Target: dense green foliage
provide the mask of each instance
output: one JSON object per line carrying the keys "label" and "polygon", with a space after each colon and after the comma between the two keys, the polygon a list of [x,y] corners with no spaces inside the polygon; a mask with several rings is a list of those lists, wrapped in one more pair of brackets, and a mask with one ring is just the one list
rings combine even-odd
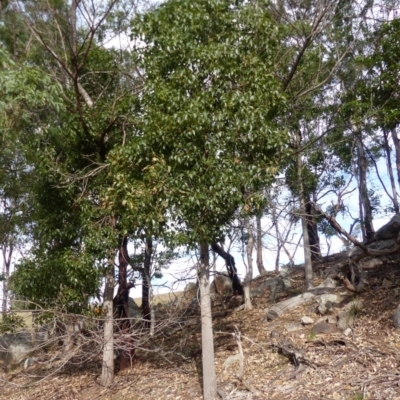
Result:
{"label": "dense green foliage", "polygon": [[145,44],[143,50],[139,50],[146,81],[141,104],[142,112],[140,127],[143,136],[117,155],[113,164],[117,178],[115,190],[132,210],[140,200],[141,192],[125,189],[126,183],[134,180],[133,174],[144,164],[143,189],[157,196],[160,209],[168,210],[168,217],[174,224],[175,229],[184,233],[183,244],[195,244],[212,241],[231,220],[238,207],[246,201],[246,207],[250,208],[255,199],[244,196],[248,190],[254,191],[271,181],[278,168],[279,160],[285,150],[286,134],[276,123],[276,117],[284,111],[285,103],[279,82],[273,75],[273,63],[278,43],[276,39],[277,31],[266,10],[260,11],[256,6],[223,1],[195,2],[191,1],[170,1],[151,13],[145,14],[134,21],[133,37],[139,36]]}
{"label": "dense green foliage", "polygon": [[[361,182],[361,168],[364,164],[368,177],[384,155],[382,129],[395,135],[398,123],[398,87],[399,21],[382,5],[381,17],[373,20],[371,2],[332,1],[322,7],[319,1],[302,2],[280,1],[171,0],[132,15],[129,2],[94,3],[98,13],[79,2],[47,1],[1,2],[0,93],[0,180],[2,249],[19,244],[26,249],[11,283],[14,294],[44,305],[80,306],[99,294],[106,268],[117,253],[124,235],[134,244],[149,236],[163,243],[170,254],[176,244],[191,248],[232,235],[231,226],[237,215],[251,217],[265,212],[295,222],[302,218],[301,201],[318,203],[328,214],[347,216],[350,226],[364,225],[363,210],[345,203],[345,191]],[[392,202],[377,197],[369,181],[358,192],[370,198],[374,215]],[[126,43],[128,30],[131,40],[129,49],[104,44],[120,33]],[[334,234],[316,213],[310,216],[323,232]],[[130,273],[140,270],[137,253],[132,259]],[[400,158],[395,136],[389,142]]]}

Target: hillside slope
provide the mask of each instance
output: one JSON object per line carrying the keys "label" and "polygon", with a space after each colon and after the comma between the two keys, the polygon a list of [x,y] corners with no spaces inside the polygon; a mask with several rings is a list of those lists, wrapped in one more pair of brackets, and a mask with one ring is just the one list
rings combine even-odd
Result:
{"label": "hillside slope", "polygon": [[[337,296],[326,303],[325,310],[321,305],[321,296],[316,296],[304,304],[289,311],[273,321],[266,320],[266,310],[273,306],[270,300],[270,293],[261,289],[267,280],[276,278],[275,274],[254,280],[252,290],[259,295],[253,298],[254,309],[247,313],[240,307],[230,308],[227,299],[217,298],[214,303],[214,325],[217,375],[221,399],[274,399],[311,400],[330,399],[347,400],[376,399],[400,399],[400,332],[393,327],[392,313],[400,303],[400,265],[392,262],[369,271],[369,288],[356,296],[350,293],[340,284],[328,294]],[[100,364],[94,364],[78,369],[72,365],[66,365],[61,372],[42,381],[44,367],[32,366],[26,372],[20,367],[3,375],[0,399],[48,400],[97,399],[133,400],[156,399],[201,399],[201,367],[200,326],[196,321],[158,336],[155,343],[164,350],[138,349],[133,370],[120,372],[111,388],[105,389],[99,386]],[[289,279],[292,286],[280,295],[279,301],[298,296],[303,290],[303,267],[291,268]],[[244,355],[244,370],[243,379],[236,378],[239,371],[238,343],[232,334],[239,331]],[[328,264],[321,264],[318,270],[323,271],[329,263],[335,263],[335,259],[330,259]],[[323,281],[323,277],[315,279],[315,286]],[[191,321],[199,320],[195,314],[190,316]]]}

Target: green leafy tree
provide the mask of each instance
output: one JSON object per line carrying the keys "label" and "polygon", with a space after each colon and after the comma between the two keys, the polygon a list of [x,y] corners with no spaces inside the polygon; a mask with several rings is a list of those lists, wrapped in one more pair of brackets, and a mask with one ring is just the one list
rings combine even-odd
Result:
{"label": "green leafy tree", "polygon": [[36,134],[35,129],[44,129],[49,118],[44,116],[49,110],[61,108],[60,90],[52,84],[51,80],[38,69],[25,62],[14,61],[9,53],[4,49],[0,49],[0,143],[2,150],[0,157],[0,220],[0,246],[2,254],[3,268],[3,296],[2,311],[6,312],[8,296],[8,282],[11,270],[11,265],[17,251],[22,253],[32,226],[33,204],[33,194],[36,176],[34,168],[35,155],[34,149],[30,147],[32,140]]}
{"label": "green leafy tree", "polygon": [[[113,209],[107,201],[107,191],[112,183],[108,170],[108,155],[114,147],[122,146],[132,132],[131,127],[135,117],[135,104],[140,85],[141,78],[135,75],[134,58],[124,49],[105,48],[102,44],[105,39],[125,29],[128,16],[124,11],[120,16],[125,22],[117,25],[118,15],[124,8],[125,2],[117,1],[91,3],[75,0],[71,2],[63,1],[41,1],[9,2],[12,9],[24,23],[31,37],[29,52],[25,56],[29,64],[39,67],[61,93],[63,107],[50,113],[51,119],[33,138],[32,145],[36,150],[35,170],[37,174],[35,186],[35,207],[32,254],[22,262],[15,275],[13,285],[18,294],[26,293],[41,304],[52,305],[58,304],[68,309],[84,306],[90,297],[98,294],[101,281],[105,279],[104,307],[106,311],[104,361],[101,383],[108,386],[113,378],[114,363],[113,344],[113,307],[115,258],[117,253],[125,251],[123,238],[128,233],[120,226],[121,210]],[[130,288],[123,273],[119,273],[119,283],[124,285],[125,294],[121,299],[127,299]],[[125,267],[120,263],[120,271]]]}
{"label": "green leafy tree", "polygon": [[[248,213],[255,207],[257,195],[245,196],[248,190],[254,191],[271,179],[276,171],[279,155],[285,148],[286,136],[274,121],[274,117],[285,108],[278,81],[273,77],[273,61],[276,50],[276,28],[267,11],[256,4],[227,1],[199,1],[173,0],[165,3],[152,12],[145,14],[133,23],[133,36],[142,39],[141,57],[146,80],[142,101],[141,138],[130,142],[127,149],[115,150],[113,164],[115,180],[112,190],[114,200],[120,198],[136,216],[143,203],[151,206],[148,213],[140,213],[153,221],[155,225],[165,222],[167,209],[171,228],[181,243],[191,247],[200,246],[199,274],[201,297],[204,399],[213,399],[216,393],[209,287],[209,245],[222,236],[227,223],[233,219],[235,211],[241,207]],[[142,179],[138,178],[137,171],[141,171]]]}

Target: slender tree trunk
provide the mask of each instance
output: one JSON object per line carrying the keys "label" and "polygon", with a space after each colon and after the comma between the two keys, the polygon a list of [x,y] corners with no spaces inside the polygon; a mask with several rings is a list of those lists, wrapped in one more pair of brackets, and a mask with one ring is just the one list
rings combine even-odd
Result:
{"label": "slender tree trunk", "polygon": [[[294,257],[295,251],[293,255],[290,253],[285,244],[287,241],[291,230],[288,230],[284,238],[280,232],[278,222],[278,218],[276,210],[276,205],[271,199],[270,203],[272,206],[271,210],[272,218],[273,225],[275,226],[275,231],[277,243],[277,250],[278,252],[275,263],[275,271],[278,272],[279,270],[280,250],[283,249],[289,260],[290,265],[294,266]],[[271,198],[272,200],[272,195]]]}
{"label": "slender tree trunk", "polygon": [[[312,287],[313,273],[311,258],[310,243],[308,231],[307,217],[306,208],[306,203],[303,183],[302,172],[303,167],[302,163],[301,154],[298,150],[297,159],[298,185],[301,217],[303,237],[304,258],[305,268],[305,278],[306,290]],[[297,148],[299,151],[301,144],[301,135],[299,131],[297,138]]]}
{"label": "slender tree trunk", "polygon": [[128,241],[127,236],[124,236],[120,242],[118,257],[119,262],[118,267],[118,292],[114,299],[114,309],[116,312],[118,319],[119,334],[124,338],[121,342],[124,342],[124,348],[121,350],[119,362],[120,371],[131,368],[134,356],[134,351],[133,344],[131,339],[125,339],[124,336],[128,337],[130,332],[131,326],[129,318],[129,295],[130,289],[134,286],[132,282],[128,282],[128,276],[129,256],[127,247]]}
{"label": "slender tree trunk", "polygon": [[306,206],[306,210],[307,226],[310,245],[311,257],[311,261],[320,261],[322,257],[320,247],[320,242],[317,227],[313,213],[312,209],[312,205],[311,201],[307,201]]}
{"label": "slender tree trunk", "polygon": [[375,236],[375,233],[372,222],[373,218],[372,213],[372,209],[368,193],[367,182],[367,168],[368,164],[364,149],[362,138],[362,133],[357,127],[353,127],[356,140],[357,156],[358,160],[359,184],[359,191],[362,205],[364,213],[364,217],[362,221],[364,225],[365,229],[366,240],[369,241],[373,240]]}
{"label": "slender tree trunk", "polygon": [[253,256],[254,242],[253,229],[249,220],[249,218],[245,218],[244,224],[248,234],[248,241],[246,249],[247,251],[247,269],[243,284],[244,296],[245,308],[246,312],[252,310],[252,306],[250,294],[250,287],[253,274]]}
{"label": "slender tree trunk", "polygon": [[398,137],[396,127],[395,127],[391,129],[391,133],[394,145],[395,150],[396,162],[397,176],[399,185],[400,187],[400,141]]}
{"label": "slender tree trunk", "polygon": [[14,249],[13,243],[9,245],[8,252],[6,247],[5,246],[2,248],[3,262],[3,287],[2,312],[4,315],[7,311],[7,305],[9,289],[8,282],[9,281],[11,264],[12,256]]}
{"label": "slender tree trunk", "polygon": [[104,310],[105,314],[104,331],[103,363],[102,368],[102,374],[100,382],[101,386],[110,386],[114,378],[114,354],[113,331],[113,305],[114,283],[114,259],[110,258],[108,267],[106,273],[104,296]]}
{"label": "slender tree trunk", "polygon": [[280,268],[280,254],[282,246],[281,245],[279,241],[278,241],[277,245],[277,249],[275,261],[275,272],[279,272]]}
{"label": "slender tree trunk", "polygon": [[265,276],[267,273],[263,263],[262,246],[262,239],[261,220],[261,216],[260,214],[256,216],[256,230],[257,228],[256,237],[257,257],[257,268],[261,276]]}
{"label": "slender tree trunk", "polygon": [[217,384],[215,368],[213,333],[212,320],[210,290],[209,267],[209,250],[207,244],[200,244],[200,261],[198,269],[200,293],[201,317],[202,349],[202,361],[203,383],[203,392],[204,400],[215,400],[217,393]]}
{"label": "slender tree trunk", "polygon": [[151,262],[153,247],[153,243],[151,238],[146,238],[145,247],[144,267],[143,272],[142,297],[142,308],[143,318],[148,321],[148,325],[150,330],[149,334],[152,339],[154,335],[155,323],[155,316],[153,300],[153,295],[151,281]]}
{"label": "slender tree trunk", "polygon": [[[361,230],[362,238],[363,242],[365,242],[367,241],[366,236],[365,225],[363,224],[364,216],[363,208],[362,203],[362,197],[359,189],[358,197],[359,215],[360,226]],[[360,185],[358,180],[357,178],[358,186],[360,189]]]}
{"label": "slender tree trunk", "polygon": [[384,147],[386,155],[387,163],[387,167],[390,179],[393,199],[392,200],[395,213],[399,213],[400,212],[395,181],[394,176],[391,160],[391,151],[388,138],[388,131],[385,129],[383,129],[384,145]]}

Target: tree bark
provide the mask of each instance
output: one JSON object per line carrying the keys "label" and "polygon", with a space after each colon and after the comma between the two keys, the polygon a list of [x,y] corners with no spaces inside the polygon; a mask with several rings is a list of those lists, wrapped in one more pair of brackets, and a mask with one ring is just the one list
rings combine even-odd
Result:
{"label": "tree bark", "polygon": [[146,238],[145,243],[145,249],[144,266],[142,274],[143,281],[142,286],[142,308],[143,318],[147,321],[147,325],[150,331],[149,335],[152,339],[154,335],[155,319],[154,305],[152,299],[153,297],[151,281],[151,261],[152,255],[153,243],[151,238]]}
{"label": "tree bark", "polygon": [[257,264],[257,268],[261,276],[266,276],[267,272],[263,264],[262,245],[262,239],[261,220],[261,216],[260,214],[256,216],[256,230],[257,228],[256,237],[257,258],[256,262]]}
{"label": "tree bark", "polygon": [[105,322],[104,323],[104,336],[103,357],[102,374],[100,382],[100,385],[105,387],[110,386],[114,378],[114,354],[113,331],[113,304],[114,282],[114,259],[110,258],[106,272],[105,282],[104,301]]}
{"label": "tree bark", "polygon": [[200,261],[198,271],[200,291],[201,319],[202,345],[202,361],[203,383],[203,394],[204,400],[215,400],[217,393],[217,384],[215,368],[213,334],[211,305],[210,290],[209,267],[209,254],[208,245],[204,243],[200,245]]}
{"label": "tree bark", "polygon": [[368,164],[364,149],[362,138],[362,133],[357,127],[353,127],[356,140],[357,156],[358,161],[359,183],[359,192],[363,210],[363,217],[362,222],[365,228],[365,236],[367,241],[371,241],[374,239],[375,233],[372,222],[373,218],[372,213],[372,209],[368,193],[367,182],[367,168]]}
{"label": "tree bark", "polygon": [[2,310],[3,316],[7,311],[7,305],[9,289],[8,282],[9,281],[11,264],[12,256],[14,249],[14,247],[12,243],[9,246],[8,252],[6,245],[2,248],[3,262],[3,283],[2,281],[3,289]]}
{"label": "tree bark", "polygon": [[322,257],[320,247],[320,242],[317,227],[313,213],[312,209],[313,210],[311,201],[306,202],[306,209],[307,227],[309,239],[311,256],[311,261],[320,261]]}
{"label": "tree bark", "polygon": [[397,135],[397,131],[395,126],[394,128],[391,129],[391,133],[394,145],[395,150],[396,162],[397,176],[399,185],[400,187],[400,141]]}
{"label": "tree bark", "polygon": [[[129,256],[127,248],[128,239],[125,235],[120,242],[118,257],[119,261],[118,268],[119,272],[118,277],[118,292],[114,299],[114,307],[117,313],[119,331],[122,336],[128,336],[130,331],[131,325],[129,318],[129,295],[130,289],[135,285],[131,282],[128,282],[127,275],[128,277]],[[132,340],[128,339],[124,345],[124,348],[121,352],[119,362],[120,371],[131,368],[134,355]]]}
{"label": "tree bark", "polygon": [[400,212],[398,199],[394,176],[393,171],[391,160],[391,150],[389,144],[388,135],[388,131],[385,129],[383,129],[384,144],[385,154],[386,152],[387,166],[388,172],[391,184],[393,198],[392,198],[394,210],[397,215]]}
{"label": "tree bark", "polygon": [[[303,165],[302,164],[301,154],[298,150],[297,159],[298,185],[301,218],[303,237],[304,258],[305,272],[305,279],[306,291],[312,286],[313,274],[311,258],[310,243],[308,231],[307,217],[305,196],[303,183],[302,172]],[[300,150],[301,140],[301,136],[300,131],[297,136],[297,149]]]}
{"label": "tree bark", "polygon": [[248,234],[248,242],[246,247],[247,253],[247,268],[246,273],[243,284],[244,296],[244,300],[245,310],[248,311],[252,310],[252,305],[250,295],[250,287],[253,274],[253,256],[254,242],[253,229],[249,220],[249,218],[245,218],[244,222],[245,228]]}

